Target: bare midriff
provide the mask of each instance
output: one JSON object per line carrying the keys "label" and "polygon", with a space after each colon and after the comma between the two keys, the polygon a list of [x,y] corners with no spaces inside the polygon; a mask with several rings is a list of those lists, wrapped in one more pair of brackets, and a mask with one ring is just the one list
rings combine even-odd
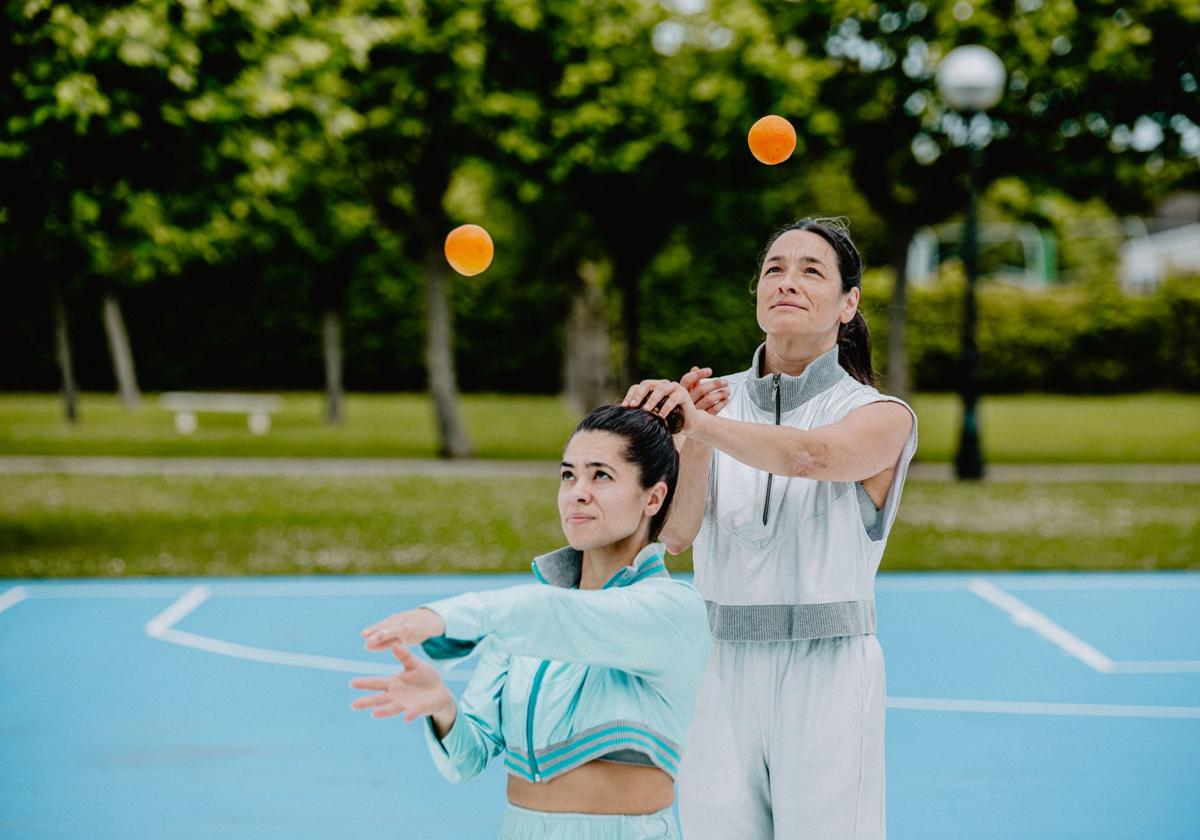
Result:
{"label": "bare midriff", "polygon": [[666,772],[656,767],[622,764],[595,759],[546,782],[536,783],[526,781],[512,774],[508,775],[507,798],[512,805],[535,811],[562,813],[613,814],[650,814],[670,807],[674,800],[674,782]]}

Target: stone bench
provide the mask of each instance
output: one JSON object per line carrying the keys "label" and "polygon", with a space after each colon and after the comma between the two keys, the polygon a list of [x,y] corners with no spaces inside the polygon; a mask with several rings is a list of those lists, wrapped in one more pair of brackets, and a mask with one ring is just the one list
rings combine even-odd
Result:
{"label": "stone bench", "polygon": [[170,392],[161,394],[159,401],[161,407],[174,413],[174,425],[179,434],[190,435],[198,428],[197,414],[202,412],[246,414],[249,431],[256,435],[264,435],[269,431],[271,424],[270,414],[282,408],[282,401],[278,396],[225,393]]}

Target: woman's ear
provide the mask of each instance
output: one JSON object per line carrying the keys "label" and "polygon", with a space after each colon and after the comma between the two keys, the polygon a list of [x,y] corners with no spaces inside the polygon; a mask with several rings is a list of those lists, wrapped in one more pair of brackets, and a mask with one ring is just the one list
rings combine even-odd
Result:
{"label": "woman's ear", "polygon": [[647,490],[650,490],[650,495],[644,507],[644,513],[649,516],[654,516],[661,509],[666,497],[668,488],[666,482],[660,481]]}
{"label": "woman's ear", "polygon": [[846,301],[840,316],[840,323],[847,324],[852,320],[857,312],[861,296],[861,291],[859,287],[855,286],[850,289],[846,294]]}

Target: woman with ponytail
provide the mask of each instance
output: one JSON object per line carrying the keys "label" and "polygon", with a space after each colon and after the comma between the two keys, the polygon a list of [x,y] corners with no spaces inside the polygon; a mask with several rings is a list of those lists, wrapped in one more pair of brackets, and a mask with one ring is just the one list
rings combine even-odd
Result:
{"label": "woman with ponytail", "polygon": [[[675,778],[710,644],[705,605],[692,586],[669,576],[658,537],[670,510],[678,472],[678,455],[670,433],[678,430],[679,411],[655,417],[638,409],[604,405],[584,418],[566,445],[559,471],[558,511],[568,546],[533,559],[534,584],[462,594],[389,616],[362,631],[369,651],[391,650],[405,669],[394,676],[353,679],[351,686],[372,692],[352,704],[381,718],[403,714],[408,722],[422,717],[425,740],[436,768],[452,783],[471,779],[502,751],[507,772],[507,805],[499,835],[502,840],[679,840],[673,812]],[[430,660],[449,662],[477,652],[477,665],[463,695],[456,701],[432,664],[407,649],[419,643]]]}
{"label": "woman with ponytail", "polygon": [[884,668],[875,632],[874,582],[916,443],[916,417],[906,404],[875,389],[868,326],[859,310],[862,262],[843,222],[808,217],[776,231],[762,250],[755,290],[758,323],[766,335],[748,370],[713,380],[709,368],[694,368],[677,382],[649,379],[630,388],[624,404],[661,412],[684,408],[683,441],[676,497],[661,539],[672,554],[694,545],[695,585],[707,603],[714,643],[698,700],[679,783],[682,826],[688,840],[715,838],[884,838]]}

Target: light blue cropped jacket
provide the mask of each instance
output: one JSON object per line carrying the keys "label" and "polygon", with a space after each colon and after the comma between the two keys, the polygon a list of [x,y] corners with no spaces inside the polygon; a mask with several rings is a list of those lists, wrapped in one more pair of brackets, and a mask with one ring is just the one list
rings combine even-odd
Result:
{"label": "light blue cropped jacket", "polygon": [[452,783],[479,775],[491,758],[504,751],[507,771],[529,782],[545,782],[594,759],[660,767],[675,779],[711,641],[705,604],[692,585],[671,578],[664,565],[662,544],[650,544],[598,590],[579,590],[582,554],[568,547],[534,559],[533,571],[539,582],[500,590],[468,593],[422,605],[437,612],[445,621],[446,633],[422,644],[429,658],[443,662],[478,652],[476,668],[458,704],[455,723],[444,739],[438,740],[429,718],[425,721],[426,741],[437,768]]}

